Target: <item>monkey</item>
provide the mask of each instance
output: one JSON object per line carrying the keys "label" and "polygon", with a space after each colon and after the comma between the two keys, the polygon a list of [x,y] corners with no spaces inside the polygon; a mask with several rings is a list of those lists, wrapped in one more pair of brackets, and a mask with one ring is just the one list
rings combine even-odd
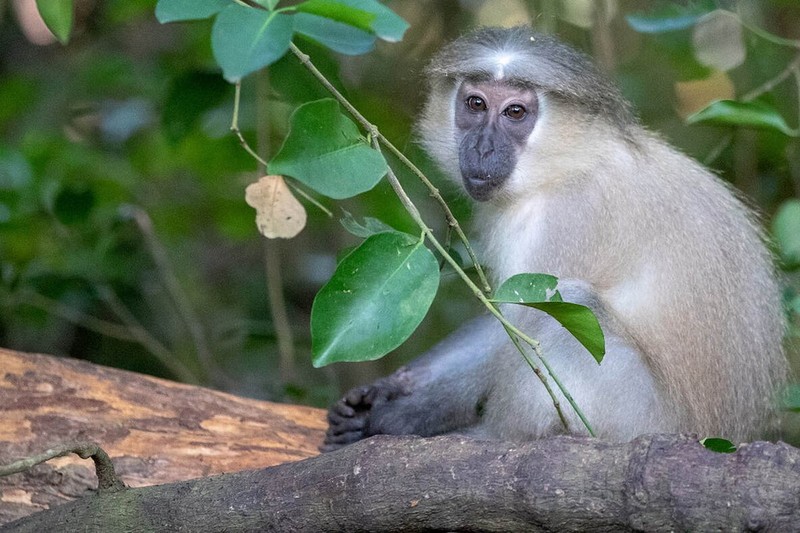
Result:
{"label": "monkey", "polygon": [[[786,381],[788,369],[782,342],[785,326],[776,271],[757,217],[720,178],[643,127],[618,88],[584,55],[553,37],[520,26],[512,29],[483,28],[456,39],[434,56],[425,72],[429,92],[418,123],[421,144],[445,173],[472,198],[476,248],[495,285],[517,273],[540,272],[556,275],[563,300],[586,305],[596,314],[606,337],[606,355],[599,365],[571,335],[546,313],[510,304],[502,310],[510,320],[539,341],[542,351],[599,438],[623,442],[642,434],[686,432],[744,442],[758,437],[767,429],[778,388]],[[371,384],[352,389],[330,408],[323,451],[330,451],[376,434],[411,434],[425,437],[451,433],[521,442],[564,433],[589,434],[558,389],[555,394],[567,421],[564,425],[545,390],[493,316],[470,320],[418,359]]]}

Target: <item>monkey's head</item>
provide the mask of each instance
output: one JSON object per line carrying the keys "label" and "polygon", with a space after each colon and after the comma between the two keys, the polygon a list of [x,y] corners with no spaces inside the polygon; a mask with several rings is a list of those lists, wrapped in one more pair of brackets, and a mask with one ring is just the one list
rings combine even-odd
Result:
{"label": "monkey's head", "polygon": [[626,138],[626,130],[636,121],[615,85],[607,80],[584,55],[551,37],[536,33],[526,26],[508,29],[485,28],[462,37],[446,46],[433,58],[426,71],[430,86],[430,93],[419,125],[425,146],[446,172],[460,179],[469,195],[479,201],[514,198],[528,190],[546,185],[550,180],[563,181],[564,174],[580,174],[581,166],[600,156],[605,140],[596,137]]}

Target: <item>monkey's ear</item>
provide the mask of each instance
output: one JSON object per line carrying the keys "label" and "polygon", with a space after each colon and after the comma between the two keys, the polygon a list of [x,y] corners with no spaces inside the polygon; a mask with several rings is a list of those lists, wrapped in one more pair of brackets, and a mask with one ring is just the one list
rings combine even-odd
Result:
{"label": "monkey's ear", "polygon": [[555,319],[577,339],[589,352],[599,365],[605,356],[605,338],[597,318],[591,309],[583,305],[563,301],[560,293],[557,289],[559,279],[554,276],[545,274],[517,274],[508,279],[496,290],[493,301],[497,303],[512,303],[535,308],[546,313]]}

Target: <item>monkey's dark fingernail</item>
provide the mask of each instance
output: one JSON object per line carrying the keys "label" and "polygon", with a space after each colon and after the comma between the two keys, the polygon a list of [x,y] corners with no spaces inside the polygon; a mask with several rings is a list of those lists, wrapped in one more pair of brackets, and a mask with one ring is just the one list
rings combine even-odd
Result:
{"label": "monkey's dark fingernail", "polygon": [[352,432],[348,432],[335,435],[326,435],[325,444],[328,445],[333,445],[337,444],[340,445],[349,444],[357,441],[365,437],[362,431],[354,431]]}
{"label": "monkey's dark fingernail", "polygon": [[332,407],[329,413],[329,420],[332,415],[337,415],[341,417],[351,417],[355,416],[356,412],[351,406],[347,404],[342,401],[340,401]]}
{"label": "monkey's dark fingernail", "polygon": [[366,387],[359,387],[348,392],[344,399],[349,406],[357,406],[364,403],[365,397],[369,389]]}
{"label": "monkey's dark fingernail", "polygon": [[328,435],[338,435],[354,431],[359,431],[363,429],[366,423],[364,416],[354,418],[342,419],[334,423],[332,423],[328,430]]}

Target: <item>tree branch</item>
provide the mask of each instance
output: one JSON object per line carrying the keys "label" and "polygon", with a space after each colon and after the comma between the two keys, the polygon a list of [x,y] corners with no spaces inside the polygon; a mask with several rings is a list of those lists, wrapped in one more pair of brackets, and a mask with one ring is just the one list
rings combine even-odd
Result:
{"label": "tree branch", "polygon": [[425,439],[414,437],[376,437],[321,456],[256,471],[248,471],[166,485],[98,494],[8,524],[8,532],[69,531],[87,530],[110,531],[144,530],[155,531],[522,531],[674,531],[793,530],[800,521],[800,507],[795,488],[800,485],[800,451],[785,444],[755,443],[742,446],[735,454],[720,454],[706,450],[693,437],[672,435],[642,436],[628,443],[614,444],[587,438],[562,437],[520,444],[474,440],[453,436]]}

